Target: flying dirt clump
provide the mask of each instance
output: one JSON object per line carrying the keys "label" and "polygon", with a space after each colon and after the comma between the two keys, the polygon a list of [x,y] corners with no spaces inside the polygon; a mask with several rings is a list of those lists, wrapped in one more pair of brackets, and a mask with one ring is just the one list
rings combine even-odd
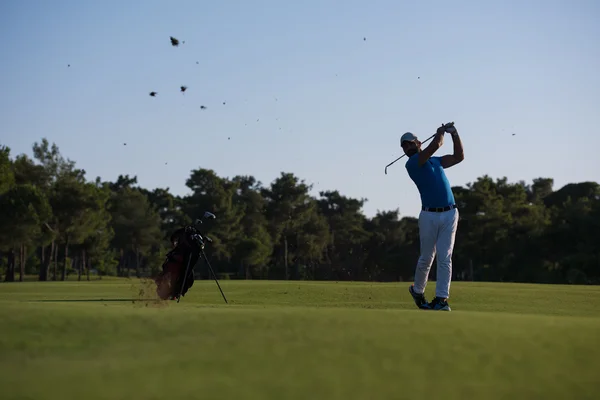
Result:
{"label": "flying dirt clump", "polygon": [[135,281],[131,284],[132,296],[132,304],[139,307],[143,306],[146,307],[168,307],[168,301],[161,300],[156,293],[156,285],[153,279],[147,278],[143,278]]}

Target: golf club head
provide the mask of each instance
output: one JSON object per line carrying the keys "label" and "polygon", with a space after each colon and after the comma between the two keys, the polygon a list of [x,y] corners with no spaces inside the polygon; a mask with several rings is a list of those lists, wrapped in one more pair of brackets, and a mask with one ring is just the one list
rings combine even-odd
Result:
{"label": "golf club head", "polygon": [[206,211],[205,212],[203,216],[203,218],[214,219],[216,219],[216,215],[213,214],[213,213]]}
{"label": "golf club head", "polygon": [[202,220],[200,219],[196,219],[195,221],[195,225],[197,225],[202,224]]}

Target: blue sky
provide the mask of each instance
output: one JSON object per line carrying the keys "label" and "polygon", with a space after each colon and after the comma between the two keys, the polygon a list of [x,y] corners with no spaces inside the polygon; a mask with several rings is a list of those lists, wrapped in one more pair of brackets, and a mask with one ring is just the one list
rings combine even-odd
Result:
{"label": "blue sky", "polygon": [[[384,174],[384,166],[400,155],[399,138],[407,130],[425,139],[443,122],[455,121],[465,147],[465,162],[446,171],[452,185],[464,185],[485,174],[514,181],[546,177],[555,178],[555,190],[569,182],[600,181],[598,112],[600,108],[600,3],[589,1],[455,1],[305,1],[301,2],[267,1],[27,1],[7,0],[0,2],[0,143],[11,147],[13,154],[31,153],[31,145],[45,137],[59,146],[61,153],[86,170],[89,179],[115,180],[118,174],[137,175],[140,184],[148,188],[169,187],[176,195],[189,193],[184,183],[193,168],[209,168],[226,177],[249,173],[268,186],[282,171],[292,172],[313,185],[313,195],[328,188],[356,198],[366,198],[365,215],[398,208],[402,216],[417,216],[420,209],[419,195],[400,160]],[[438,156],[453,151],[448,137]],[[170,46],[169,35],[186,42],[178,47]],[[179,90],[181,84],[189,87],[183,95]]]}

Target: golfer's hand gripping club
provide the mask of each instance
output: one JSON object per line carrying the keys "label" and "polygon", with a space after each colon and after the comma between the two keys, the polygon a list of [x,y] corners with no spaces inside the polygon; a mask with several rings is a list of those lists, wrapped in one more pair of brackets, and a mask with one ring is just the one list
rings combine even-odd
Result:
{"label": "golfer's hand gripping club", "polygon": [[[443,132],[453,134],[456,132],[456,128],[454,126],[454,121],[443,124],[439,127],[444,129]],[[403,154],[395,160],[390,163],[386,166],[384,171],[387,176],[387,168],[405,156],[405,154]],[[437,135],[437,130],[436,133],[428,138],[424,141],[421,143],[423,144],[427,142],[433,138]]]}

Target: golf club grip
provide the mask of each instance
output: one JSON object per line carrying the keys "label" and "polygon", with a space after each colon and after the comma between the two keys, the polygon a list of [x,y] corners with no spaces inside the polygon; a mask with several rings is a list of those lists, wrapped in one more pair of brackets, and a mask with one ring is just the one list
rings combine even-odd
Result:
{"label": "golf club grip", "polygon": [[[387,176],[387,168],[405,156],[405,154],[402,155],[395,160],[390,163],[386,166],[384,171]],[[435,137],[437,133],[435,133],[428,138],[423,141],[422,144],[426,143],[427,142]],[[446,127],[454,126],[454,122],[450,122],[446,124],[443,125]]]}

